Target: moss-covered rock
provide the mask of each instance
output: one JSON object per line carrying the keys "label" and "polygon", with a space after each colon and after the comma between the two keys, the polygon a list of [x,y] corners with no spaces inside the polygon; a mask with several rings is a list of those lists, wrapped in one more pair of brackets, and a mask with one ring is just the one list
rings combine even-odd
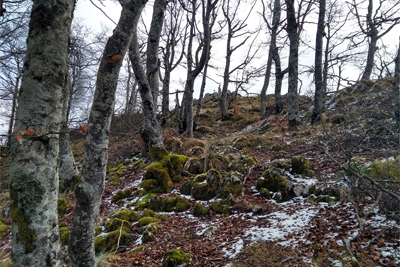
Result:
{"label": "moss-covered rock", "polygon": [[95,236],[98,236],[101,232],[101,230],[100,226],[95,226]]}
{"label": "moss-covered rock", "polygon": [[210,154],[207,161],[207,170],[213,169],[216,171],[226,171],[229,169],[230,159],[224,155],[216,153],[210,153]]}
{"label": "moss-covered rock", "polygon": [[181,197],[168,197],[164,198],[160,197],[155,197],[151,199],[150,199],[148,207],[153,210],[157,211],[172,212],[172,211],[181,212],[188,210],[190,207],[190,203],[185,199]]}
{"label": "moss-covered rock", "polygon": [[147,208],[149,209],[145,209],[142,214],[142,217],[155,217],[156,214],[154,210]]}
{"label": "moss-covered rock", "polygon": [[131,165],[130,170],[132,171],[136,171],[143,168],[145,165],[142,159],[140,159],[136,161]]}
{"label": "moss-covered rock", "polygon": [[66,227],[60,227],[59,229],[60,239],[62,246],[64,246],[68,245],[69,241],[69,236],[70,232],[68,228]]}
{"label": "moss-covered rock", "polygon": [[69,208],[69,206],[67,200],[64,198],[59,198],[58,200],[58,204],[57,209],[59,217],[60,216],[62,216],[66,214]]}
{"label": "moss-covered rock", "polygon": [[138,224],[140,225],[138,226],[143,226],[147,225],[151,223],[155,223],[159,221],[158,219],[151,217],[143,217],[143,218],[139,220]]}
{"label": "moss-covered rock", "polygon": [[181,194],[186,195],[191,195],[193,186],[195,182],[195,180],[196,179],[192,178],[190,179],[181,185],[180,192]]}
{"label": "moss-covered rock", "polygon": [[142,211],[148,207],[149,201],[151,199],[154,197],[158,196],[157,195],[156,193],[150,193],[137,200],[138,201],[134,204],[135,206],[135,210],[138,211]]}
{"label": "moss-covered rock", "polygon": [[142,226],[139,230],[139,234],[142,234],[142,241],[145,243],[151,241],[153,241],[158,234],[160,233],[159,228],[160,228],[159,225],[155,222],[151,223],[147,224],[149,225]]}
{"label": "moss-covered rock", "polygon": [[259,191],[262,198],[267,199],[269,199],[271,197],[271,193],[268,189],[264,188],[261,188]]}
{"label": "moss-covered rock", "polygon": [[[172,191],[173,187],[173,183],[178,183],[182,181],[181,172],[185,163],[188,158],[182,155],[169,154],[161,160],[150,165],[146,170],[143,175],[143,181],[141,185],[145,190],[149,192],[160,193],[168,193]],[[152,180],[151,182],[147,182],[148,180]]]}
{"label": "moss-covered rock", "polygon": [[246,157],[236,161],[234,160],[230,162],[229,167],[230,170],[235,171],[242,173],[243,173],[249,169],[256,164],[257,160],[253,157]]}
{"label": "moss-covered rock", "polygon": [[291,167],[291,160],[287,159],[277,159],[273,161],[271,165],[273,167],[287,171],[289,171]]}
{"label": "moss-covered rock", "polygon": [[104,235],[100,235],[95,238],[95,250],[96,254],[100,253],[104,253],[117,249],[118,242],[119,240],[119,245],[124,244],[127,237],[127,233],[124,231],[117,230]]}
{"label": "moss-covered rock", "polygon": [[231,207],[235,204],[234,197],[231,195],[230,194],[227,198],[222,200],[213,202],[211,205],[211,210],[212,210],[217,213],[221,213],[227,215],[230,213]]}
{"label": "moss-covered rock", "polygon": [[156,161],[162,160],[164,158],[169,155],[169,153],[165,148],[161,147],[158,147],[154,146],[150,148],[150,155],[153,160]]}
{"label": "moss-covered rock", "polygon": [[126,189],[124,190],[120,190],[111,198],[111,202],[114,203],[118,202],[120,200],[127,198],[131,195],[131,191],[130,189]]}
{"label": "moss-covered rock", "polygon": [[117,218],[123,220],[125,220],[129,222],[134,222],[138,221],[141,217],[139,214],[134,211],[133,211],[126,209],[122,209],[124,210],[120,210],[111,215],[112,218]]}
{"label": "moss-covered rock", "polygon": [[207,183],[194,183],[193,186],[191,194],[194,199],[199,200],[209,200],[215,197],[216,197],[217,193],[216,191],[217,189],[218,188],[214,187]]}
{"label": "moss-covered rock", "polygon": [[129,231],[130,227],[130,223],[126,220],[122,220],[118,218],[114,218],[107,221],[104,227],[106,232],[111,232],[120,229],[122,226],[122,230],[126,232]]}
{"label": "moss-covered rock", "polygon": [[200,203],[196,203],[196,204],[193,209],[192,214],[196,217],[207,216],[209,212],[207,208],[206,208]]}
{"label": "moss-covered rock", "polygon": [[189,165],[188,171],[192,174],[199,174],[203,173],[204,169],[204,159],[202,158],[192,158],[190,162],[190,167]]}
{"label": "moss-covered rock", "polygon": [[204,182],[205,180],[206,182],[207,177],[207,173],[203,173],[198,175],[194,178],[195,182],[200,183]]}
{"label": "moss-covered rock", "polygon": [[307,198],[307,202],[313,204],[318,204],[322,202],[327,203],[337,203],[338,199],[335,197],[324,195],[317,196],[313,195],[311,195]]}
{"label": "moss-covered rock", "polygon": [[190,263],[191,259],[191,255],[189,253],[185,253],[177,249],[174,249],[174,250],[166,252],[164,255],[162,262],[162,265],[165,267],[170,267],[185,266],[185,265]]}
{"label": "moss-covered rock", "polygon": [[291,173],[293,174],[297,174],[309,176],[313,174],[312,170],[308,161],[305,157],[301,156],[293,156],[291,159]]}
{"label": "moss-covered rock", "polygon": [[231,194],[235,197],[241,196],[243,192],[243,188],[241,184],[241,179],[239,178],[241,175],[237,173],[229,173],[227,177],[222,183],[219,190],[218,191],[218,196],[222,198],[226,198],[229,194]]}
{"label": "moss-covered rock", "polygon": [[269,189],[267,190],[278,193],[280,194],[275,194],[275,198],[273,199],[277,198],[277,201],[285,201],[289,200],[292,196],[291,195],[288,191],[287,188],[287,184],[289,181],[284,177],[283,172],[282,170],[274,168],[269,168],[265,171],[264,171],[261,177],[257,182],[257,183],[256,187],[259,192],[261,188]]}
{"label": "moss-covered rock", "polygon": [[366,173],[374,179],[377,180],[395,180],[400,181],[400,157],[395,158],[397,159],[391,159],[379,162],[374,162],[370,164],[366,171]]}
{"label": "moss-covered rock", "polygon": [[125,166],[121,163],[116,166],[117,167],[111,168],[112,167],[107,167],[107,174],[109,174],[108,182],[111,182],[113,186],[114,185],[118,184],[121,180],[121,178],[122,174],[126,171],[127,167],[128,166]]}

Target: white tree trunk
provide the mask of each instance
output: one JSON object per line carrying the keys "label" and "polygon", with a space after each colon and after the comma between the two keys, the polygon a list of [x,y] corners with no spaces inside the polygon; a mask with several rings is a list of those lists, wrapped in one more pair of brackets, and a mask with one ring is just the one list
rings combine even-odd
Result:
{"label": "white tree trunk", "polygon": [[[35,0],[33,3],[24,69],[15,126],[17,135],[13,135],[11,147],[10,184],[12,231],[12,257],[14,266],[61,266],[57,207],[58,189],[58,179],[59,135],[62,119],[63,88],[67,85],[68,59],[68,43],[75,0],[59,0],[55,1]],[[22,132],[31,129],[34,133]]]}

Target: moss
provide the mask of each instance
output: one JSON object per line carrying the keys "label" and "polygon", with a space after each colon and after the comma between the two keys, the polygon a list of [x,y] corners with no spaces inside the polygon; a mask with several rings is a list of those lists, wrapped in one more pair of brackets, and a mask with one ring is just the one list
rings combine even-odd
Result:
{"label": "moss", "polygon": [[400,157],[396,158],[398,159],[393,160],[389,160],[382,162],[373,162],[369,167],[366,172],[373,178],[376,180],[395,180],[400,181]]}
{"label": "moss", "polygon": [[215,169],[209,169],[207,173],[207,177],[206,179],[207,183],[211,185],[215,185],[218,186],[220,182],[221,178],[221,176],[219,172]]}
{"label": "moss", "polygon": [[332,124],[341,124],[345,122],[346,121],[345,116],[344,114],[335,114],[333,115],[329,118],[329,119]]}
{"label": "moss", "polygon": [[58,215],[61,216],[65,215],[67,211],[69,208],[69,206],[67,200],[64,198],[59,198],[58,201],[57,212],[58,210]]}
{"label": "moss", "polygon": [[204,173],[197,175],[195,178],[195,182],[201,183],[205,181],[206,181],[207,177],[207,174],[205,173]]}
{"label": "moss", "polygon": [[184,195],[191,195],[193,186],[195,181],[193,178],[189,180],[182,184],[180,189],[180,193]]}
{"label": "moss", "polygon": [[109,182],[111,182],[114,187],[116,185],[121,181],[120,176],[121,178],[120,174],[114,174],[109,180]]}
{"label": "moss", "polygon": [[74,191],[76,186],[77,185],[78,185],[81,179],[81,174],[80,171],[78,175],[71,176],[73,177],[71,179],[67,181],[59,180],[59,192],[61,192]]}
{"label": "moss", "polygon": [[154,217],[156,214],[154,210],[150,209],[145,209],[142,214],[143,217]]}
{"label": "moss", "polygon": [[136,162],[134,162],[130,168],[131,171],[136,171],[144,167],[145,165],[142,159],[137,160]]}
{"label": "moss", "polygon": [[157,189],[158,184],[157,180],[153,179],[148,179],[150,180],[145,180],[140,183],[140,186],[146,191],[155,191],[156,187]]}
{"label": "moss", "polygon": [[230,170],[235,171],[242,173],[244,172],[256,164],[256,159],[253,157],[247,157],[237,161],[231,161],[231,163],[229,165]]}
{"label": "moss", "polygon": [[196,203],[196,204],[193,209],[192,214],[197,217],[203,216],[207,216],[209,212],[207,208],[206,208],[200,203]]}
{"label": "moss", "polygon": [[272,167],[273,167],[287,171],[289,171],[291,166],[291,161],[287,159],[277,159],[272,162]]}
{"label": "moss", "polygon": [[228,215],[230,213],[231,207],[232,206],[235,204],[232,196],[228,196],[226,199],[218,201],[216,201],[211,204],[211,208],[214,212]]}
{"label": "moss", "polygon": [[173,212],[171,211],[182,212],[188,210],[190,207],[190,203],[185,199],[181,197],[168,197],[164,198],[160,197],[155,197],[151,199],[150,199],[148,207],[156,211]]}
{"label": "moss", "polygon": [[229,167],[230,162],[229,158],[224,155],[216,153],[212,153],[209,155],[207,169],[213,169],[221,171],[225,171],[228,170],[228,165]]}
{"label": "moss", "polygon": [[101,232],[101,228],[99,226],[95,226],[95,236],[98,236]]}
{"label": "moss", "polygon": [[107,221],[105,225],[105,231],[107,232],[111,232],[117,230],[119,230],[121,227],[122,225],[122,230],[128,232],[130,228],[130,225],[128,221],[119,219],[120,218],[115,218]]}
{"label": "moss", "polygon": [[204,159],[194,158],[192,158],[188,170],[191,174],[199,174],[203,173],[204,169]]}
{"label": "moss", "polygon": [[317,204],[322,202],[329,203],[335,203],[339,200],[335,197],[333,197],[325,195],[315,196],[316,195],[311,195],[307,198],[307,202],[313,204]]}
{"label": "moss", "polygon": [[242,187],[240,178],[236,175],[240,176],[240,174],[234,173],[229,173],[227,178],[223,181],[222,185],[218,191],[218,196],[222,198],[226,198],[229,194],[231,194],[235,197],[242,195],[243,191],[243,187]]}
{"label": "moss", "polygon": [[156,214],[155,213],[154,218],[160,219],[158,220],[164,221],[168,219],[168,215],[164,214]]}
{"label": "moss", "polygon": [[14,178],[10,182],[10,189],[15,191],[17,195],[17,201],[16,205],[22,210],[35,209],[39,204],[42,200],[43,196],[46,192],[42,185],[38,182],[34,176],[25,174],[20,170],[16,170],[10,175]]}
{"label": "moss", "polygon": [[144,226],[139,229],[139,234],[142,234],[142,238],[143,242],[147,242],[152,241],[155,239],[156,235],[158,235],[159,231],[159,226],[157,223],[153,222],[154,223],[149,223],[148,225]]}
{"label": "moss", "polygon": [[150,193],[146,195],[139,200],[137,202],[135,205],[135,210],[140,211],[141,211],[148,207],[149,200],[158,195],[154,193]]}
{"label": "moss", "polygon": [[69,235],[70,233],[68,228],[66,227],[62,227],[60,228],[59,229],[60,239],[62,246],[64,246],[68,245],[69,241]]}
{"label": "moss", "polygon": [[135,248],[130,251],[129,253],[137,253],[145,250],[147,248],[144,246],[139,246]]}
{"label": "moss", "polygon": [[111,202],[114,203],[118,202],[118,201],[126,198],[130,196],[131,195],[131,191],[130,189],[126,189],[124,190],[120,190],[111,198]]}
{"label": "moss", "polygon": [[295,156],[291,158],[291,166],[292,170],[291,173],[294,174],[308,175],[312,174],[312,170],[307,159],[305,157],[301,156]]}
{"label": "moss", "polygon": [[164,255],[162,262],[163,266],[166,267],[171,267],[182,266],[186,264],[189,264],[191,260],[191,256],[189,253],[185,253],[177,249],[174,249],[174,250],[166,252]]}
{"label": "moss", "polygon": [[169,152],[164,148],[162,147],[158,147],[154,146],[152,147],[151,147],[149,152],[151,157],[154,161],[158,161],[169,155]]}
{"label": "moss", "polygon": [[146,190],[142,189],[138,189],[134,194],[135,197],[142,197],[146,195],[147,194]]}
{"label": "moss", "polygon": [[[164,168],[160,162],[156,162],[156,163],[151,164],[146,170],[143,176],[143,182],[139,185],[145,189],[145,190],[149,192],[160,193],[167,193],[171,192],[174,186],[169,174],[168,175],[168,171]],[[149,183],[148,180],[152,180]]]}
{"label": "moss", "polygon": [[119,245],[124,244],[127,237],[127,233],[124,231],[116,230],[105,235],[101,235],[97,236],[94,243],[95,247],[95,251],[97,254],[103,252],[103,253],[111,251],[116,249],[119,241]]}
{"label": "moss", "polygon": [[123,220],[129,221],[130,222],[134,222],[138,221],[141,217],[139,214],[134,211],[131,211],[127,209],[123,209],[125,210],[120,210],[113,214],[112,215],[111,217],[113,218],[117,218]]}
{"label": "moss", "polygon": [[0,221],[0,240],[3,238],[7,230],[8,230],[8,226],[4,224],[4,223]]}
{"label": "moss", "polygon": [[36,234],[34,230],[29,227],[30,217],[23,212],[22,211],[16,204],[12,204],[10,208],[10,210],[12,221],[13,224],[17,225],[18,229],[19,230],[15,233],[16,237],[19,241],[21,243],[24,245],[27,253],[32,253],[35,248]]}
{"label": "moss", "polygon": [[207,183],[194,183],[193,185],[192,192],[191,196],[197,200],[209,200],[213,198],[217,195],[216,192],[216,187],[214,187]]}
{"label": "moss", "polygon": [[275,197],[278,198],[278,201],[284,201],[288,200],[292,197],[291,196],[287,190],[286,184],[287,186],[288,181],[283,175],[282,171],[279,169],[273,168],[269,168],[263,173],[261,178],[257,181],[257,183],[256,187],[259,192],[261,188],[269,189],[268,190],[270,191],[279,193],[280,194],[275,194]]}
{"label": "moss", "polygon": [[139,220],[138,224],[140,225],[138,226],[143,226],[147,225],[151,223],[158,222],[159,220],[155,218],[151,217],[143,217],[143,218]]}
{"label": "moss", "polygon": [[265,188],[261,188],[259,191],[262,198],[267,199],[269,199],[271,195],[270,191],[269,190]]}

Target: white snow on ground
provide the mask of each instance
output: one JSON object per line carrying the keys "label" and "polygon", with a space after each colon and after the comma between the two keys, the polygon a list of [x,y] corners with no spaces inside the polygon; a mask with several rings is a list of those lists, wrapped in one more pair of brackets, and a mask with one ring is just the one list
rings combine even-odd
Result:
{"label": "white snow on ground", "polygon": [[[306,232],[311,220],[318,214],[318,208],[315,206],[305,204],[300,206],[299,203],[295,203],[296,200],[303,200],[303,198],[296,198],[292,200],[281,204],[284,211],[277,211],[257,219],[262,219],[267,220],[270,225],[269,227],[261,227],[255,226],[250,228],[244,233],[243,237],[236,242],[230,249],[224,249],[225,254],[231,258],[236,256],[240,251],[239,247],[243,246],[244,241],[254,242],[259,241],[282,241],[278,243],[285,246],[294,245],[301,239],[292,239],[288,242],[285,237],[292,233],[302,233],[302,236],[305,236],[304,232]],[[295,212],[291,214],[286,213],[285,210],[295,210]]]}

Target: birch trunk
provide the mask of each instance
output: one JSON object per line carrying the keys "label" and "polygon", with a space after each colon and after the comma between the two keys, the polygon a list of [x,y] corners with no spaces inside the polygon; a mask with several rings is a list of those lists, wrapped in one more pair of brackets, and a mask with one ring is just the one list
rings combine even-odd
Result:
{"label": "birch trunk", "polygon": [[283,103],[281,95],[282,85],[283,80],[284,76],[288,71],[288,67],[283,71],[282,72],[280,57],[278,48],[275,48],[275,53],[274,51],[273,57],[275,64],[275,114],[279,114],[283,109]]}
{"label": "birch trunk", "polygon": [[[24,69],[21,85],[19,103],[17,110],[15,127],[22,138],[20,142],[13,136],[11,143],[10,184],[12,235],[12,252],[13,266],[46,266],[50,267],[61,266],[57,207],[58,191],[58,180],[59,134],[61,125],[63,90],[67,84],[68,66],[67,62],[68,54],[68,44],[75,0],[59,0],[55,1],[35,0],[32,7]],[[24,134],[18,131],[33,129],[34,135]]]}
{"label": "birch trunk", "polygon": [[193,124],[193,129],[195,132],[198,125],[200,114],[201,107],[202,103],[202,100],[204,96],[205,86],[206,88],[207,74],[208,68],[210,57],[211,56],[209,56],[206,61],[203,72],[203,77],[198,101],[197,106],[195,118]]}
{"label": "birch trunk", "polygon": [[132,38],[134,30],[146,1],[126,0],[123,5],[120,19],[105,47],[98,71],[95,94],[89,118],[87,135],[85,142],[85,149],[81,181],[76,190],[76,196],[77,200],[73,222],[70,233],[69,248],[69,253],[72,267],[78,266],[81,267],[95,267],[94,238],[94,225],[97,218],[104,188],[107,159],[108,145],[108,137],[110,128],[110,124],[113,113],[115,100],[115,93],[117,86],[119,73],[123,60]]}
{"label": "birch trunk", "polygon": [[311,118],[311,122],[312,124],[322,119],[321,118],[323,109],[324,87],[323,81],[322,70],[323,69],[322,64],[323,44],[323,40],[324,24],[326,4],[326,0],[320,0],[319,3],[320,7],[319,8],[319,14],[317,30],[316,39],[315,62],[315,70],[314,74],[315,80],[315,88],[314,107],[313,112]]}
{"label": "birch trunk", "polygon": [[366,66],[363,75],[362,74],[362,79],[369,80],[374,66],[374,56],[377,49],[378,34],[378,30],[374,21],[373,16],[373,0],[369,0],[368,3],[367,21],[369,32],[368,30],[368,35],[370,39],[369,41],[367,59]]}
{"label": "birch trunk", "polygon": [[298,85],[298,59],[299,37],[297,31],[298,25],[296,19],[296,15],[294,7],[294,0],[286,0],[287,10],[287,30],[290,42],[288,74],[288,101],[287,105],[289,126],[293,127],[297,126],[300,122],[299,112],[298,95],[297,91]]}

